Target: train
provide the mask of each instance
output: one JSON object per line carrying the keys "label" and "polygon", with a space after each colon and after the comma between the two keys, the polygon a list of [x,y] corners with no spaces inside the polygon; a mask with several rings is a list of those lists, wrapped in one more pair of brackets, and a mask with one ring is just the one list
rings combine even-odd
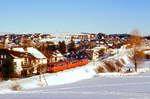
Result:
{"label": "train", "polygon": [[81,66],[85,65],[89,63],[89,60],[87,59],[76,59],[72,60],[69,60],[57,62],[52,63],[48,63],[47,67],[47,71],[50,72],[56,72],[61,71],[72,68]]}

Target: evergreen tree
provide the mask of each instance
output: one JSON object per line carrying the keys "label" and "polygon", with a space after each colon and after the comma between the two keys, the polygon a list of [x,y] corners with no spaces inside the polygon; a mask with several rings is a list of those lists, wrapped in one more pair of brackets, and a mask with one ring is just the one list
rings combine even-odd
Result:
{"label": "evergreen tree", "polygon": [[57,50],[58,49],[56,45],[50,45],[47,47],[47,51],[48,50],[52,52]]}
{"label": "evergreen tree", "polygon": [[71,41],[68,45],[68,51],[70,52],[75,50],[75,42],[72,38]]}
{"label": "evergreen tree", "polygon": [[14,66],[13,61],[11,58],[7,58],[4,62],[3,66],[2,67],[2,71],[4,80],[8,80],[9,78],[13,76],[14,72],[14,68],[15,70]]}
{"label": "evergreen tree", "polygon": [[71,40],[70,47],[73,48],[75,48],[75,42],[72,38]]}
{"label": "evergreen tree", "polygon": [[65,41],[61,41],[63,42],[59,41],[58,44],[58,49],[63,55],[66,51],[66,46]]}

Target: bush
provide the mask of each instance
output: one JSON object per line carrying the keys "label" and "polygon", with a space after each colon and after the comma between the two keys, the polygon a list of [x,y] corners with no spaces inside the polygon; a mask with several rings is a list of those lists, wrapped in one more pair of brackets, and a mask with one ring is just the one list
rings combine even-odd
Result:
{"label": "bush", "polygon": [[11,88],[12,90],[17,91],[22,89],[22,87],[18,84],[13,84]]}
{"label": "bush", "polygon": [[115,63],[116,64],[118,68],[123,67],[123,64],[120,60],[116,60]]}
{"label": "bush", "polygon": [[117,68],[116,68],[114,63],[110,61],[104,61],[105,66],[109,73],[110,72],[116,72],[117,70]]}
{"label": "bush", "polygon": [[125,61],[121,58],[120,60],[122,64],[125,64]]}
{"label": "bush", "polygon": [[96,73],[104,73],[105,71],[104,67],[100,66],[96,68]]}
{"label": "bush", "polygon": [[99,53],[99,56],[103,56],[105,53],[105,49],[100,49],[98,53]]}

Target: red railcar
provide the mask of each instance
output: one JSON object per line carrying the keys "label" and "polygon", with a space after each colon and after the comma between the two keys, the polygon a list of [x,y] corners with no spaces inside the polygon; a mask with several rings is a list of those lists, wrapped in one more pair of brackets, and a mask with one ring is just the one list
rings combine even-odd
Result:
{"label": "red railcar", "polygon": [[82,66],[87,64],[90,62],[86,59],[77,59],[73,60],[69,60],[58,62],[52,63],[48,63],[48,67],[47,71],[50,72],[56,72],[71,68]]}

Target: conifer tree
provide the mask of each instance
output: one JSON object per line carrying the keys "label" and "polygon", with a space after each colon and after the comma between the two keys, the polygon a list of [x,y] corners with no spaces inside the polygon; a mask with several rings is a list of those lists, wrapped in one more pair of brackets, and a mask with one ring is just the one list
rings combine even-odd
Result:
{"label": "conifer tree", "polygon": [[70,42],[68,45],[68,50],[69,52],[74,51],[75,47],[75,42],[72,38]]}
{"label": "conifer tree", "polygon": [[65,41],[61,41],[63,42],[59,41],[58,44],[58,49],[63,55],[66,51],[66,46]]}
{"label": "conifer tree", "polygon": [[7,58],[4,62],[3,66],[2,67],[2,71],[4,80],[7,80],[11,77],[13,77],[15,67],[14,66],[13,60],[11,58]]}

